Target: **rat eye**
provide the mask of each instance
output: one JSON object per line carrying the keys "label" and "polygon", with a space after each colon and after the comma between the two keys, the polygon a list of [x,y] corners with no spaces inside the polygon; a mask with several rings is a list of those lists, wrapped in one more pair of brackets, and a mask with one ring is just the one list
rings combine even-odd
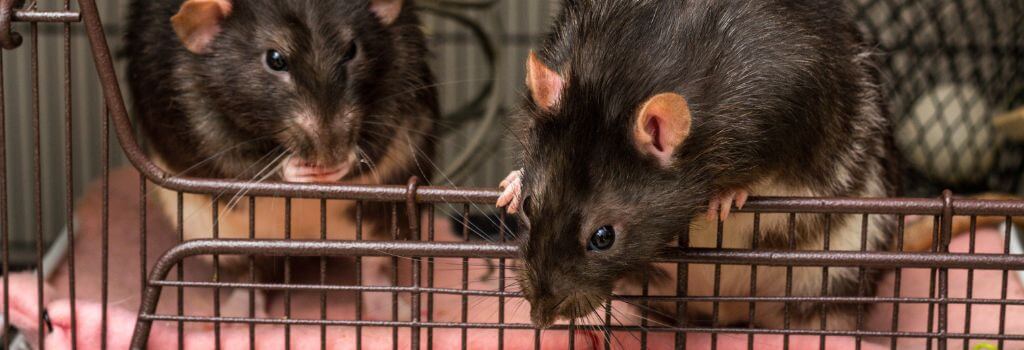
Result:
{"label": "rat eye", "polygon": [[353,40],[349,46],[349,47],[345,53],[342,58],[342,63],[346,63],[354,59],[358,52],[358,45]]}
{"label": "rat eye", "polygon": [[288,70],[288,66],[286,60],[282,54],[275,50],[267,50],[265,57],[265,62],[268,68],[274,71],[280,72],[284,72]]}
{"label": "rat eye", "polygon": [[615,231],[613,227],[609,226],[603,226],[596,231],[591,237],[587,249],[590,251],[603,251],[611,248],[615,241]]}

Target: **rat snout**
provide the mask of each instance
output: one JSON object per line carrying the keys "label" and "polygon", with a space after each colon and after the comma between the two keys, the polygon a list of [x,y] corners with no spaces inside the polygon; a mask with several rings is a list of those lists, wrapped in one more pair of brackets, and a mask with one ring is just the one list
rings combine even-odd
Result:
{"label": "rat snout", "polygon": [[542,282],[533,285],[533,288],[528,290],[526,297],[531,306],[531,321],[535,325],[542,328],[548,327],[560,319],[573,319],[585,316],[594,311],[604,301],[598,301],[599,297],[592,293],[582,286],[566,283],[550,283]]}
{"label": "rat snout", "polygon": [[293,119],[293,126],[284,136],[292,155],[282,163],[282,177],[285,181],[310,183],[321,182],[334,182],[339,181],[349,174],[354,167],[358,157],[352,137],[345,131],[325,126],[318,122],[318,118],[309,113],[302,113],[297,117]]}

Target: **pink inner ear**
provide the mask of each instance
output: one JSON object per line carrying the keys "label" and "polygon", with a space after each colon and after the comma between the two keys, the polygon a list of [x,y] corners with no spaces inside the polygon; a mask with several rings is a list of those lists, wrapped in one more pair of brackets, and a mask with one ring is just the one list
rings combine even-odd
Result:
{"label": "pink inner ear", "polygon": [[659,152],[663,152],[664,148],[661,142],[660,135],[660,125],[656,116],[650,116],[647,123],[645,130],[649,136],[650,134],[652,146]]}

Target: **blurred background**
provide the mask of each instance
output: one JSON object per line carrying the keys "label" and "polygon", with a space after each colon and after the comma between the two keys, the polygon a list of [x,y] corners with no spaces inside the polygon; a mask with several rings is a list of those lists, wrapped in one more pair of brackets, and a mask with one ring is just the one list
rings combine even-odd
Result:
{"label": "blurred background", "polygon": [[[992,191],[1024,194],[1024,79],[1024,2],[1016,0],[847,0],[867,39],[875,48],[897,143],[906,165],[905,184],[907,196],[935,196],[948,187],[960,195]],[[419,0],[423,19],[433,50],[433,64],[446,117],[440,129],[444,147],[439,157],[436,185],[494,187],[515,165],[516,147],[506,136],[511,115],[523,95],[523,62],[530,48],[539,43],[560,3],[549,0]],[[100,136],[103,104],[88,44],[80,24],[72,24],[73,163],[73,179],[64,178],[63,24],[39,24],[39,44],[42,183],[42,212],[35,212],[32,192],[33,174],[32,117],[32,62],[28,40],[20,48],[2,53],[5,95],[8,208],[12,266],[26,266],[34,263],[36,215],[42,216],[44,237],[51,241],[64,228],[65,181],[73,181],[77,197],[102,172]],[[121,73],[126,60],[120,53],[128,0],[104,0],[98,4]],[[41,0],[37,7],[42,10],[63,8],[62,0]],[[115,141],[111,147],[114,166],[127,164]],[[29,24],[17,23],[15,29],[27,37],[30,33]]]}

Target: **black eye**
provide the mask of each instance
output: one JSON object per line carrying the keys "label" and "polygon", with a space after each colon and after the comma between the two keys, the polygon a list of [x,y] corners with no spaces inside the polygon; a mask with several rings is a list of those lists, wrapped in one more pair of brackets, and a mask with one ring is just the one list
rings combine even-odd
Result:
{"label": "black eye", "polygon": [[283,72],[288,71],[288,66],[286,60],[282,54],[275,50],[268,50],[266,54],[265,61],[267,67],[274,71]]}
{"label": "black eye", "polygon": [[346,63],[354,59],[358,52],[358,48],[357,43],[353,41],[349,46],[349,47],[342,58],[342,63]]}
{"label": "black eye", "polygon": [[603,226],[596,231],[591,237],[587,249],[590,251],[603,251],[612,247],[615,241],[615,231],[613,227],[609,226]]}

